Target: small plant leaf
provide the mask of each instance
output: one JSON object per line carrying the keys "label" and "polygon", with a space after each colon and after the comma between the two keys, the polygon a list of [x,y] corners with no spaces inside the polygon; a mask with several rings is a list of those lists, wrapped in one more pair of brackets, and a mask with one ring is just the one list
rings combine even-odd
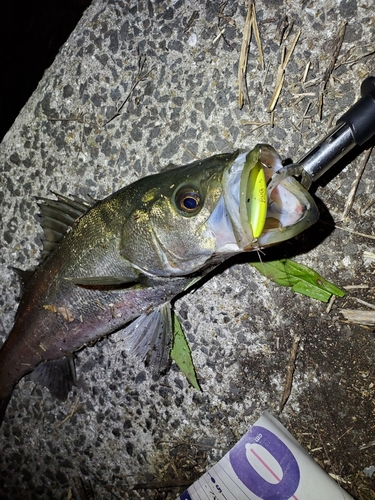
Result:
{"label": "small plant leaf", "polygon": [[307,266],[288,259],[281,259],[283,260],[255,263],[250,264],[272,281],[282,286],[286,286],[291,287],[293,291],[327,303],[332,295],[340,297],[345,296],[345,292],[324,278]]}
{"label": "small plant leaf", "polygon": [[184,333],[181,326],[176,314],[173,314],[173,327],[174,337],[173,346],[171,352],[171,357],[176,363],[182,372],[195,389],[202,391],[197,380],[194,366],[192,358],[190,349]]}

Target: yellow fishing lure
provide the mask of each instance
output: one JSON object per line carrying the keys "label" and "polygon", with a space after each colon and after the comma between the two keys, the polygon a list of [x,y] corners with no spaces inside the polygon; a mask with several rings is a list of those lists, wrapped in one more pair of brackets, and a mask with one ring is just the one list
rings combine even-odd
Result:
{"label": "yellow fishing lure", "polygon": [[254,238],[258,238],[263,231],[265,224],[267,212],[267,189],[264,171],[261,163],[257,162],[250,172],[247,188],[247,206],[248,218],[252,232]]}

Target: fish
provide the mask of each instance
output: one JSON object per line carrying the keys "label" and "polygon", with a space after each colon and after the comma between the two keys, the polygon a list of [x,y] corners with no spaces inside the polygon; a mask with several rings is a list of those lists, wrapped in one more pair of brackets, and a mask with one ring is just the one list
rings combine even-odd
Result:
{"label": "fish", "polygon": [[293,237],[313,224],[320,217],[314,200],[294,177],[282,176],[275,182],[278,171],[284,171],[281,159],[275,149],[265,144],[258,144],[250,151],[220,154],[179,167],[167,168],[159,173],[144,177],[99,201],[89,201],[54,193],[56,199],[39,198],[40,218],[44,233],[43,249],[39,265],[32,271],[18,271],[23,291],[12,328],[0,351],[0,425],[3,420],[7,406],[16,385],[27,373],[59,399],[64,401],[76,381],[74,358],[77,351],[93,342],[114,332],[121,332],[126,352],[142,359],[155,373],[163,373],[168,367],[170,351],[173,340],[172,315],[173,300],[231,256],[276,244]]}

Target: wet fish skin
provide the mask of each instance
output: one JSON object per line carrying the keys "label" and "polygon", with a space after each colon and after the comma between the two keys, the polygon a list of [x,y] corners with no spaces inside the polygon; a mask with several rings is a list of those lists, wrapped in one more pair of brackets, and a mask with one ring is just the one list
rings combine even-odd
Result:
{"label": "wet fish skin", "polygon": [[[245,196],[238,193],[243,171],[248,175],[255,161],[267,160],[266,169],[275,150],[263,145],[249,154],[234,153],[216,156],[141,179],[88,208],[76,198],[71,202],[61,196],[57,202],[42,202],[43,224],[47,240],[45,246],[46,257],[27,282],[15,319],[14,326],[0,351],[0,424],[15,385],[26,374],[34,371],[35,379],[46,385],[55,396],[64,399],[74,382],[71,360],[74,352],[85,344],[118,330],[123,331],[125,349],[147,359],[157,371],[165,368],[171,340],[170,301],[184,290],[191,280],[191,275],[203,275],[210,269],[233,254],[260,247],[252,236],[246,218]],[[289,230],[295,223],[299,232],[316,220],[314,201],[293,181],[290,185],[285,182],[270,202],[270,219],[284,217],[283,201],[291,190],[293,213],[286,212],[289,227],[266,230],[260,239],[270,236],[270,245],[290,237]],[[236,216],[236,211],[241,211],[241,217]]]}

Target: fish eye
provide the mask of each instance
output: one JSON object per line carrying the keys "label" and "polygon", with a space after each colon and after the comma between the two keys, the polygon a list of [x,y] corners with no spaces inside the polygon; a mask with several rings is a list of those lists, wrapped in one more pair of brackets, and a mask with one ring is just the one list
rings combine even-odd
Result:
{"label": "fish eye", "polygon": [[176,192],[175,200],[177,208],[187,214],[193,214],[197,212],[201,207],[201,201],[199,193],[197,191],[184,188]]}

